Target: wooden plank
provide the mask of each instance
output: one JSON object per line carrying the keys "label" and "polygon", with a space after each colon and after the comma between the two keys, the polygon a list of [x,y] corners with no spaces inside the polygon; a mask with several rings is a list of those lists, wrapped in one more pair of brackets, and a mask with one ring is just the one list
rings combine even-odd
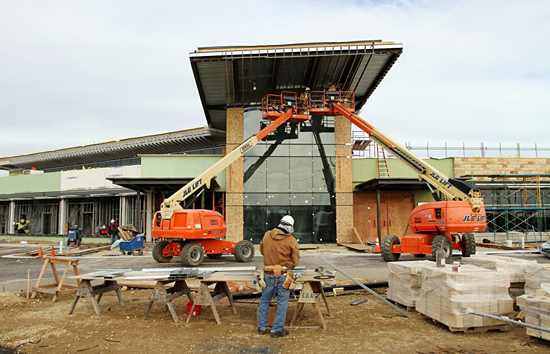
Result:
{"label": "wooden plank", "polygon": [[372,247],[370,246],[359,244],[346,244],[340,243],[337,245],[343,246],[350,249],[358,251],[364,252],[372,250]]}
{"label": "wooden plank", "polygon": [[356,238],[360,243],[361,244],[365,246],[365,242],[364,242],[362,237],[356,227],[353,227],[354,236],[356,237]]}

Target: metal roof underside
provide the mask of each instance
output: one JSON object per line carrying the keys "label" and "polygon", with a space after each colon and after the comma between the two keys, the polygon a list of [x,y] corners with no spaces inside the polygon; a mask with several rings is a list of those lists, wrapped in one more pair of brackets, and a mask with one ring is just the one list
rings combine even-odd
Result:
{"label": "metal roof underside", "polygon": [[260,104],[262,97],[271,93],[279,93],[285,90],[301,92],[308,86],[313,90],[321,90],[329,84],[334,84],[347,91],[356,91],[356,110],[360,109],[366,102],[402,52],[402,44],[375,40],[338,43],[310,43],[275,46],[221,47],[200,48],[190,54],[191,65],[209,126],[217,129],[226,130],[226,108],[233,106],[251,106]]}
{"label": "metal roof underside", "polygon": [[[173,192],[177,191],[187,184],[192,181],[195,177],[183,178],[160,178],[118,177],[111,178],[106,178],[119,186],[131,189],[136,191],[141,190]],[[215,179],[211,179],[211,189],[219,189],[219,185]]]}
{"label": "metal roof underside", "polygon": [[163,154],[197,150],[216,147],[225,145],[225,132],[207,128],[200,128],[155,135],[133,138],[112,142],[103,143],[26,155],[5,158],[0,160],[0,170],[29,169],[33,167],[39,170],[50,168],[61,167],[116,160],[136,157],[142,154]]}
{"label": "metal roof underside", "polygon": [[375,178],[361,183],[356,186],[356,190],[361,191],[389,190],[395,191],[396,190],[421,190],[428,189],[425,182],[415,178]]}

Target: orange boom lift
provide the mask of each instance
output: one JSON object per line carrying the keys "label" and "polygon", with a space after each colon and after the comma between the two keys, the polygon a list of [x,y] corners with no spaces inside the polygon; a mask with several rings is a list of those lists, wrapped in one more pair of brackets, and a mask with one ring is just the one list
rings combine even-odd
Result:
{"label": "orange boom lift", "polygon": [[[421,259],[430,253],[435,261],[435,252],[440,248],[444,250],[446,259],[450,259],[454,250],[460,250],[465,257],[476,253],[476,245],[473,233],[485,231],[486,225],[486,215],[480,191],[465,181],[448,177],[371,125],[355,114],[355,102],[354,91],[341,91],[338,87],[332,86],[323,91],[312,91],[307,102],[297,101],[302,106],[294,108],[312,115],[331,116],[344,116],[365,132],[369,134],[370,138],[391,154],[402,161],[417,173],[419,179],[426,182],[436,201],[418,206],[412,212],[409,218],[409,226],[413,233],[399,238],[393,235],[388,235],[383,238],[381,244],[381,255],[385,261],[396,261],[402,253],[410,253]],[[264,119],[273,120],[283,116],[281,112],[274,109],[270,104],[262,105],[262,114]],[[263,100],[267,102],[272,95],[268,95]],[[435,193],[434,188],[438,190],[439,194]]]}
{"label": "orange boom lift", "polygon": [[[302,122],[309,119],[303,108],[299,113],[296,93],[284,92],[277,96],[273,95],[265,104],[269,104],[271,110],[278,112],[277,117],[273,117],[273,122],[254,135],[247,139],[239,146],[204,172],[168,198],[164,200],[159,211],[155,213],[153,222],[152,237],[158,239],[153,248],[153,258],[160,263],[169,263],[174,256],[181,256],[183,266],[196,266],[202,263],[205,255],[211,258],[218,258],[225,254],[233,254],[238,261],[243,262],[251,261],[254,255],[254,247],[250,241],[244,240],[237,243],[226,241],[226,225],[223,216],[216,211],[208,210],[186,209],[203,192],[205,187],[209,188],[211,181],[218,174],[256,145],[263,139],[282,124],[286,122]],[[185,207],[181,204],[194,195],[194,197]]]}

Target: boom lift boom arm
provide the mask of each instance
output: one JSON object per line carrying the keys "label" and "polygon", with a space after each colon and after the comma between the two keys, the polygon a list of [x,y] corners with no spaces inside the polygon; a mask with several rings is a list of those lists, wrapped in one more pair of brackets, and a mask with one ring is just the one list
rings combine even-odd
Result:
{"label": "boom lift boom arm", "polygon": [[161,214],[163,219],[170,219],[175,211],[184,209],[180,204],[204,186],[210,187],[211,180],[217,176],[217,174],[226,169],[232,163],[242,156],[248,151],[258,144],[259,142],[273,131],[292,117],[293,113],[292,109],[288,109],[284,114],[256,134],[247,139],[240,145],[220,160],[168,198],[165,199],[161,205]]}
{"label": "boom lift boom arm", "polygon": [[370,135],[371,139],[405,163],[417,173],[420,180],[424,180],[430,185],[437,189],[450,200],[460,200],[469,201],[473,212],[478,212],[483,204],[483,199],[479,190],[467,183],[461,180],[448,177],[424,161],[408,151],[408,150],[352,112],[343,107],[338,103],[332,103],[333,111],[336,113],[345,117],[358,127]]}

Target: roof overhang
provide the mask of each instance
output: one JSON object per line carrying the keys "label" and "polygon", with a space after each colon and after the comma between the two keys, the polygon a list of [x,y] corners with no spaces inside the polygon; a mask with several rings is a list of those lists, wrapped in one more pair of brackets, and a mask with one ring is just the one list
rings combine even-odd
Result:
{"label": "roof overhang", "polygon": [[376,178],[361,183],[356,186],[356,190],[361,191],[390,190],[427,190],[426,182],[413,178]]}
{"label": "roof overhang", "polygon": [[[195,177],[183,178],[136,178],[114,177],[112,178],[106,178],[115,184],[129,189],[138,191],[139,190],[173,192],[177,191],[187,184],[192,181]],[[211,181],[211,189],[218,189],[219,185],[214,178]]]}
{"label": "roof overhang", "polygon": [[225,132],[210,128],[199,128],[160,134],[126,139],[122,140],[69,148],[32,154],[4,158],[0,160],[0,170],[11,170],[35,168],[39,170],[58,167],[77,166],[92,163],[132,158],[142,154],[163,154],[197,150],[221,146],[225,145]]}
{"label": "roof overhang", "polygon": [[347,91],[355,91],[356,103],[356,111],[363,106],[400,55],[403,48],[402,44],[377,40],[347,42],[315,43],[262,46],[212,47],[199,48],[190,55],[190,61],[205,114],[210,127],[226,130],[225,111],[227,107],[259,105],[263,96],[287,90],[302,92],[307,86],[314,90],[321,90],[329,84],[334,84]]}

